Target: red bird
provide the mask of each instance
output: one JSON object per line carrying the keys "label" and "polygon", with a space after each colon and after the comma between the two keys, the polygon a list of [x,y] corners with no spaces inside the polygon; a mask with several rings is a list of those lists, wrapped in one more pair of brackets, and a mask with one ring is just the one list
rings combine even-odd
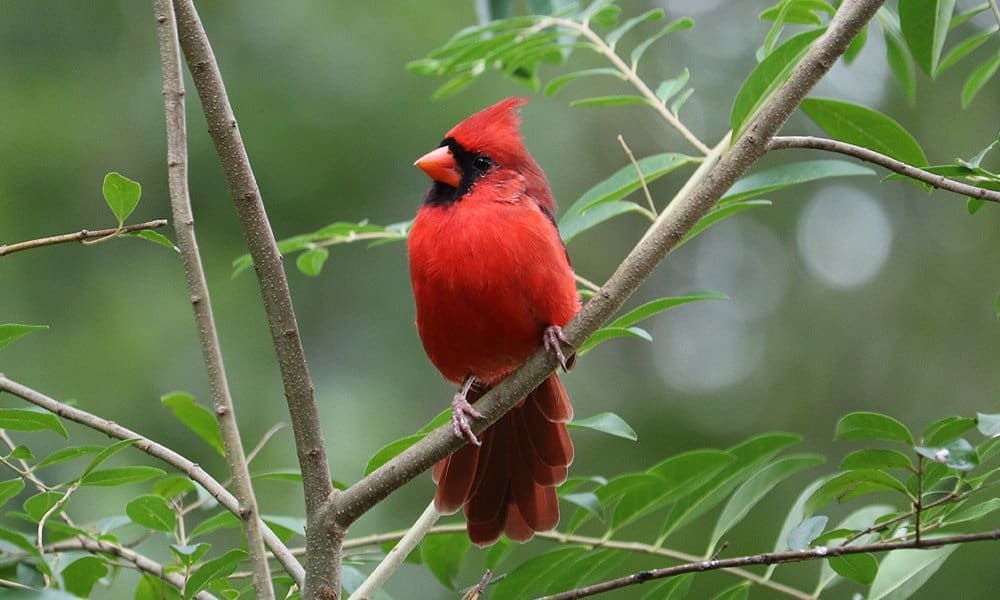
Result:
{"label": "red bird", "polygon": [[417,329],[427,355],[446,379],[461,385],[452,402],[454,432],[470,442],[433,468],[436,508],[447,515],[464,506],[470,540],[481,546],[495,543],[503,532],[513,540],[526,541],[537,531],[554,529],[560,517],[555,487],[565,481],[574,450],[565,425],[574,410],[556,373],[551,376],[483,434],[481,443],[473,434],[468,417],[482,417],[471,404],[530,357],[541,344],[554,353],[565,370],[568,364],[560,344],[567,343],[561,329],[580,309],[573,272],[553,217],[556,205],[543,172],[526,150],[519,132],[518,108],[528,100],[508,98],[465,119],[448,132],[439,147],[414,163],[434,180],[414,221],[408,240],[410,274],[415,297]]}

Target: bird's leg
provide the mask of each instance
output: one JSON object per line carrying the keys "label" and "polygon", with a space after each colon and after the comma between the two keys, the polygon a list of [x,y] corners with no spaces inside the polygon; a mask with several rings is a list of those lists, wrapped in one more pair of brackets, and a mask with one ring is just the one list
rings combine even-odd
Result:
{"label": "bird's leg", "polygon": [[575,352],[567,359],[562,349],[562,343],[572,349],[574,349],[564,334],[561,327],[556,325],[551,325],[544,330],[543,337],[543,346],[556,357],[563,371],[568,371],[575,364]]}
{"label": "bird's leg", "polygon": [[452,411],[452,427],[456,436],[464,439],[474,446],[480,446],[481,443],[472,430],[468,417],[483,418],[482,414],[467,400],[467,395],[476,382],[475,376],[469,374],[451,401]]}

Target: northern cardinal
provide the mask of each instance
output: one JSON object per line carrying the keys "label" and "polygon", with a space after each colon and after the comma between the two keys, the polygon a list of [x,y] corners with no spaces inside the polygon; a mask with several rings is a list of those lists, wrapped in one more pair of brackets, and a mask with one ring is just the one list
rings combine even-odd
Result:
{"label": "northern cardinal", "polygon": [[569,363],[561,345],[567,343],[561,329],[581,308],[573,272],[553,217],[556,205],[543,171],[529,154],[520,136],[518,110],[527,100],[510,97],[465,119],[446,134],[439,147],[414,162],[434,181],[413,223],[408,242],[410,275],[414,292],[418,333],[429,358],[446,379],[461,385],[452,402],[454,432],[470,442],[435,466],[432,474],[437,486],[434,503],[439,511],[448,515],[464,507],[469,538],[479,546],[495,543],[503,532],[512,540],[527,541],[538,531],[552,530],[560,519],[556,487],[565,480],[575,451],[565,425],[574,413],[564,388],[554,373],[477,439],[471,429],[468,416],[482,417],[472,404],[490,388],[518,367],[542,344],[556,356],[565,371]]}

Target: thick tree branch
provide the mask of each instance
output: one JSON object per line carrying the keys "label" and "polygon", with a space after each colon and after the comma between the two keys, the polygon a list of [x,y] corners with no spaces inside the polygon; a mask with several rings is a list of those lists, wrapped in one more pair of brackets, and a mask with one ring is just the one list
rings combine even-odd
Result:
{"label": "thick tree branch", "polygon": [[95,239],[104,238],[109,236],[159,228],[167,224],[167,219],[158,219],[148,222],[124,226],[120,229],[116,228],[111,228],[95,230],[81,230],[76,232],[52,236],[5,245],[0,245],[0,257],[20,251],[51,245],[72,242],[82,242]]}
{"label": "thick tree branch", "polygon": [[[778,131],[815,84],[826,74],[862,27],[873,17],[884,0],[844,0],[825,33],[815,41],[787,82],[768,99],[742,135],[726,150],[728,136],[708,155],[687,185],[659,216],[650,229],[601,289],[564,329],[571,343],[578,346],[613,315],[647,278],[664,257],[749,167],[765,153],[767,143]],[[389,494],[465,443],[452,434],[450,426],[442,426],[340,494],[332,506],[335,521],[344,528]],[[539,350],[523,366],[484,396],[476,405],[486,418],[474,421],[473,430],[478,433],[493,423],[554,370],[557,361],[547,352]]]}
{"label": "thick tree branch", "polygon": [[796,562],[863,553],[877,553],[903,549],[926,549],[982,541],[993,541],[1000,540],[1000,530],[897,542],[881,542],[852,546],[843,545],[828,547],[819,547],[806,550],[768,553],[734,558],[702,561],[658,569],[643,571],[624,577],[544,597],[539,600],[573,600],[650,581],[684,574],[756,565],[766,565]]}
{"label": "thick tree branch", "polygon": [[[75,407],[67,405],[12,380],[0,372],[0,391],[5,391],[70,421],[78,423],[114,438],[123,440],[136,439],[134,447],[174,467],[200,485],[225,508],[238,516],[240,508],[238,500],[216,480],[197,464],[169,448],[116,423],[107,420]],[[304,570],[299,562],[279,538],[266,525],[261,524],[263,537],[266,544],[291,577],[301,586],[304,580]]]}
{"label": "thick tree branch", "polygon": [[164,88],[165,115],[167,134],[167,157],[169,190],[177,243],[185,270],[187,287],[190,296],[213,403],[239,508],[237,515],[241,520],[247,541],[255,597],[265,600],[272,600],[274,596],[270,572],[262,536],[262,524],[236,419],[208,289],[196,237],[188,187],[187,170],[188,160],[183,80],[176,22],[171,0],[153,0],[154,12],[157,23]]}
{"label": "thick tree branch", "polygon": [[182,49],[199,95],[211,137],[216,147],[254,265],[284,386],[284,390],[293,428],[304,491],[307,518],[306,541],[309,552],[308,580],[303,591],[305,599],[316,597],[320,590],[332,597],[339,595],[340,567],[340,545],[344,532],[330,527],[331,523],[316,519],[315,515],[334,495],[318,410],[282,261],[215,57],[203,26],[192,0],[178,0],[174,3]]}
{"label": "thick tree branch", "polygon": [[798,148],[816,149],[843,154],[880,166],[904,176],[926,183],[934,187],[979,199],[1000,203],[1000,192],[986,189],[950,179],[924,170],[863,147],[831,139],[808,136],[779,136],[772,139],[767,146],[768,151],[781,149]]}
{"label": "thick tree branch", "polygon": [[[96,553],[100,552],[115,555],[129,562],[138,570],[158,577],[178,590],[183,591],[186,582],[184,577],[177,573],[169,572],[159,563],[129,548],[103,540],[96,540],[88,538],[79,537],[45,546],[45,553],[65,552],[79,550]],[[205,591],[193,595],[200,600],[216,600],[217,596]]]}

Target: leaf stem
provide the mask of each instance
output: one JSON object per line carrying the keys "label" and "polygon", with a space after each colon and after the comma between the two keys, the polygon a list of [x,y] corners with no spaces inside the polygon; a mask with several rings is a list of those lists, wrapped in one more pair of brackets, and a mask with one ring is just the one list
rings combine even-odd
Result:
{"label": "leaf stem", "polygon": [[51,245],[72,242],[79,242],[83,243],[89,240],[112,237],[122,233],[128,233],[159,228],[167,224],[167,219],[159,219],[143,223],[130,225],[119,228],[112,228],[93,230],[81,230],[76,232],[50,236],[6,245],[0,245],[0,256],[6,255],[25,250]]}

